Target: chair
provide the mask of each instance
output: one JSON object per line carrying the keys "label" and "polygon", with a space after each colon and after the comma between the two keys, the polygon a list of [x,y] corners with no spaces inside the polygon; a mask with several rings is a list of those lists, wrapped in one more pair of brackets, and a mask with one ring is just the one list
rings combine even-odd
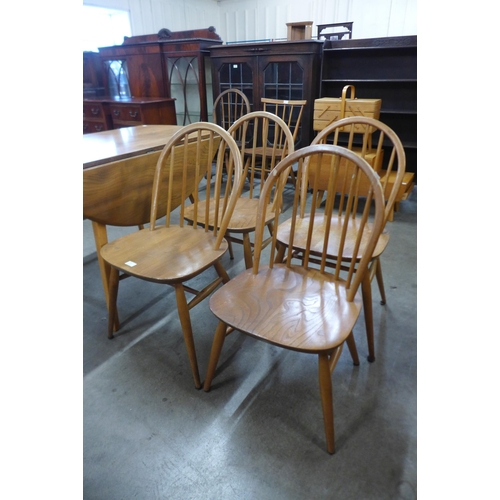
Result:
{"label": "chair", "polygon": [[[253,266],[253,244],[250,239],[250,234],[255,231],[257,214],[259,188],[284,153],[294,151],[292,135],[285,122],[277,116],[267,112],[257,111],[246,114],[235,122],[229,129],[230,136],[241,139],[240,153],[244,164],[242,180],[239,190],[239,195],[231,218],[225,232],[226,240],[230,243],[237,243],[243,245],[245,265],[247,269]],[[281,200],[278,196],[266,207],[266,224],[271,234],[273,229],[272,221],[274,217],[274,211],[281,208]],[[187,220],[192,220],[191,208],[186,213]],[[273,135],[269,141],[269,130],[273,127]],[[257,144],[263,144],[262,148],[257,148]],[[280,148],[280,156],[276,153]],[[233,256],[230,247],[231,259]],[[246,187],[246,193],[242,193]]]}
{"label": "chair", "polygon": [[213,122],[217,124],[226,130],[238,119],[242,116],[250,112],[250,104],[246,95],[238,89],[234,88],[230,88],[219,94],[214,103],[213,110]]}
{"label": "chair", "polygon": [[[259,201],[254,262],[252,267],[233,278],[213,294],[209,302],[211,310],[219,320],[212,346],[204,387],[209,392],[226,336],[234,330],[238,330],[255,338],[289,350],[318,355],[319,381],[328,453],[334,453],[334,433],[332,387],[331,375],[346,341],[355,365],[359,362],[352,332],[362,307],[358,291],[383,226],[384,214],[384,202],[379,177],[365,161],[353,152],[338,146],[317,144],[295,151],[280,162],[266,181]],[[306,178],[303,172],[314,159],[328,163],[332,176],[338,175],[340,159],[347,160],[352,167],[353,176],[349,183],[349,196],[346,203],[347,214],[354,209],[357,202],[355,186],[359,180],[366,180],[370,187],[362,218],[355,222],[349,217],[340,217],[339,222],[345,234],[353,237],[353,245],[345,238],[339,243],[339,257],[348,252],[355,261],[359,252],[363,254],[358,266],[351,266],[345,279],[340,278],[340,258],[332,273],[325,263],[329,234],[328,227],[332,221],[334,194],[327,192],[327,210],[316,217],[314,205],[310,217],[304,217],[300,203],[301,184]],[[289,176],[287,170],[298,162],[298,172],[294,195],[287,258],[283,263],[276,262],[277,240],[274,233],[268,266],[261,263],[261,244],[266,223],[265,211],[272,189]],[[291,256],[299,229],[305,230],[305,224],[309,227],[304,257],[300,264],[295,264]],[[312,237],[316,228],[324,225],[325,241],[321,242]],[[371,223],[367,223],[373,200],[374,214]],[[274,225],[278,227],[281,214],[276,211]],[[320,260],[319,266],[311,259],[313,255]]]}
{"label": "chair", "polygon": [[[226,130],[228,130],[233,123],[246,114],[250,112],[250,103],[248,98],[241,90],[234,88],[230,88],[220,93],[214,102],[213,111],[213,122],[217,124]],[[241,146],[241,137],[233,136],[239,146]],[[232,258],[233,254],[231,243],[229,241],[229,250]],[[226,162],[228,160],[226,154]]]}
{"label": "chair", "polygon": [[[346,144],[348,148],[366,160],[380,176],[386,202],[384,214],[384,226],[391,216],[396,198],[405,173],[406,162],[404,149],[400,140],[394,131],[381,122],[372,118],[355,116],[337,121],[328,126],[317,135],[311,144],[323,144],[330,140],[335,144]],[[383,232],[370,262],[369,270],[362,284],[362,290],[368,350],[368,361],[373,362],[375,358],[371,280],[376,276],[383,305],[386,301],[380,257],[389,242],[389,233]],[[328,165],[318,171],[312,166],[309,171],[308,185],[302,186],[313,190],[313,205],[319,209],[325,191],[332,190],[338,195],[338,215],[346,214],[342,202],[347,192],[346,187],[351,172],[343,165],[335,182],[331,181]],[[333,223],[330,227],[330,245],[327,252],[328,264],[333,266],[338,259],[337,249],[341,228]],[[278,241],[281,247],[278,258],[282,260],[287,243],[290,222],[285,222],[278,230]],[[304,257],[306,234],[304,233],[297,241],[293,256],[297,258]],[[357,188],[359,197],[366,196],[370,184],[360,182]],[[344,264],[350,262],[351,256],[344,253]],[[303,191],[301,203],[305,204],[307,197]],[[351,215],[354,221],[358,215],[354,209]],[[384,151],[387,151],[386,161],[387,165],[384,165]],[[324,235],[318,233],[317,237],[320,241]],[[298,242],[303,241],[302,246]]]}
{"label": "chair", "polygon": [[285,100],[265,98],[261,98],[261,103],[262,101],[264,111],[272,112],[281,118],[285,122],[292,133],[295,146],[296,145],[301,123],[304,107],[307,103],[307,100]]}
{"label": "chair", "polygon": [[[222,172],[224,152],[228,147],[231,153],[235,185],[239,185],[242,173],[242,165],[239,150],[231,135],[215,124],[204,122],[185,126],[168,141],[157,162],[153,186],[149,227],[115,240],[102,247],[101,256],[111,267],[109,279],[108,337],[113,338],[114,325],[119,324],[117,320],[117,297],[120,272],[132,276],[156,283],[171,285],[175,289],[178,312],[196,388],[201,387],[189,310],[230,279],[220,261],[228,247],[224,234],[236,202],[238,190],[222,190]],[[199,292],[185,283],[212,267],[216,268],[217,278]],[[220,220],[215,217],[214,229],[209,229],[205,208],[212,199],[216,199]],[[194,225],[185,224],[184,215],[189,198],[193,199]],[[166,202],[166,225],[157,225],[159,207]],[[179,207],[179,223],[174,222],[173,207]],[[186,292],[194,295],[189,303],[186,297]],[[212,173],[214,156],[217,169]]]}
{"label": "chair", "polygon": [[[299,135],[299,131],[301,128],[301,121],[304,107],[307,103],[307,100],[285,100],[266,98],[261,98],[264,110],[275,114],[281,118],[285,122],[292,133],[294,145],[295,148],[300,139]],[[290,179],[293,184],[295,181],[295,173],[292,167],[290,170]],[[279,148],[277,152],[279,159],[283,158],[282,150],[281,152]]]}

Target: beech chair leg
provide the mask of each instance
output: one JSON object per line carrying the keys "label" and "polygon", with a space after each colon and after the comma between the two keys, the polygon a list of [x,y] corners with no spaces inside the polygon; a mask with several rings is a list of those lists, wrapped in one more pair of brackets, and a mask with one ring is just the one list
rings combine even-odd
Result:
{"label": "beech chair leg", "polygon": [[220,278],[221,276],[223,283],[227,283],[230,279],[228,274],[224,267],[220,261],[216,261],[214,264],[214,267]]}
{"label": "beech chair leg", "polygon": [[108,338],[113,340],[114,336],[113,333],[119,329],[119,325],[117,311],[117,299],[119,279],[119,272],[117,269],[110,266],[108,278]]}
{"label": "beech chair leg", "polygon": [[329,358],[327,353],[321,353],[318,355],[319,369],[319,382],[324,423],[325,432],[327,447],[327,451],[331,454],[335,453],[334,438],[334,426],[333,403],[332,388],[331,375],[329,363]]}
{"label": "beech chair leg", "polygon": [[364,312],[366,332],[367,337],[368,349],[368,353],[369,353],[367,358],[369,362],[374,362],[375,360],[374,338],[373,319],[373,309],[372,302],[371,283],[369,273],[365,273],[365,276],[362,281],[362,296]]}
{"label": "beech chair leg", "polygon": [[246,269],[249,269],[253,267],[253,260],[251,244],[249,234],[244,232],[243,237],[243,241],[244,257],[245,265]]}
{"label": "beech chair leg", "polygon": [[283,263],[285,258],[286,246],[285,246],[281,244],[277,243],[277,250],[275,260],[274,262],[277,263]]}
{"label": "beech chair leg", "polygon": [[205,392],[210,391],[211,383],[213,379],[220,355],[225,340],[226,334],[226,325],[223,321],[219,321],[214,337],[210,355],[209,362],[203,388]]}
{"label": "beech chair leg", "polygon": [[386,303],[386,298],[384,285],[381,266],[380,258],[377,258],[375,263],[376,267],[376,277],[381,297],[381,305],[385,305]]}
{"label": "beech chair leg", "polygon": [[359,358],[355,341],[353,334],[353,332],[352,331],[348,337],[347,336],[346,342],[353,361],[354,366],[359,366],[360,362],[359,363]]}
{"label": "beech chair leg", "polygon": [[201,387],[201,382],[199,374],[196,354],[188,305],[182,283],[174,285],[176,295],[178,312],[185,343],[194,380],[195,388],[200,389]]}
{"label": "beech chair leg", "polygon": [[232,242],[228,239],[227,238],[228,248],[231,261],[232,260],[234,259],[234,255],[233,251]]}

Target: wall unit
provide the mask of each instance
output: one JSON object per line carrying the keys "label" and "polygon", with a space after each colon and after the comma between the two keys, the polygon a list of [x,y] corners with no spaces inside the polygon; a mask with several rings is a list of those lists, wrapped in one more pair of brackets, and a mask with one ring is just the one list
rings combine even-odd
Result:
{"label": "wall unit", "polygon": [[403,36],[366,39],[353,39],[334,41],[325,41],[321,74],[321,97],[340,97],[344,85],[351,84],[355,86],[357,98],[370,98],[382,100],[380,120],[392,128],[397,133],[404,145],[407,159],[407,171],[417,173],[417,36]]}
{"label": "wall unit", "polygon": [[83,133],[89,133],[132,126],[155,124],[176,124],[175,100],[171,98],[95,98],[95,99],[83,99]]}
{"label": "wall unit", "polygon": [[319,97],[321,60],[323,42],[315,40],[301,40],[297,41],[257,43],[244,43],[210,47],[210,56],[212,61],[213,101],[223,91],[229,88],[237,88],[245,93],[249,99],[252,111],[262,110],[261,98],[298,100],[307,99],[307,105],[305,106],[296,147],[308,146],[312,139],[312,132],[314,100]]}
{"label": "wall unit", "polygon": [[204,29],[173,32],[167,29],[160,30],[157,34],[131,37],[126,37],[122,45],[99,48],[104,74],[105,86],[109,95],[124,97],[174,97],[178,124],[183,125],[198,121],[208,121],[212,111],[212,94],[210,61],[208,47],[222,43],[214,28]]}

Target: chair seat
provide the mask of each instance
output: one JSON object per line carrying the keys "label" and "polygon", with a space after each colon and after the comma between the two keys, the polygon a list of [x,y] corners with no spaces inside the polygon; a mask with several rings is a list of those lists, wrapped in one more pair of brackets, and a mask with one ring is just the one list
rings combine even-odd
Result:
{"label": "chair seat", "polygon": [[214,264],[228,249],[228,244],[224,239],[218,250],[214,249],[215,237],[212,232],[207,232],[202,228],[194,228],[190,226],[181,227],[177,226],[166,227],[162,226],[152,231],[148,228],[132,233],[107,244],[101,250],[102,257],[110,264],[128,274],[150,281],[158,283],[172,283],[184,281],[199,274],[203,270]]}
{"label": "chair seat", "polygon": [[[262,147],[257,147],[248,150],[246,154],[251,155],[253,151],[258,156],[263,156],[264,154],[264,148]],[[283,149],[276,149],[275,148],[274,153],[277,158],[281,158],[283,155]],[[266,156],[270,158],[273,154],[273,148],[270,146],[266,148]]]}
{"label": "chair seat", "polygon": [[347,301],[345,283],[341,281],[335,281],[332,275],[324,274],[312,269],[307,270],[301,267],[288,268],[282,264],[275,264],[272,270],[268,267],[261,267],[256,276],[250,268],[229,281],[210,298],[210,308],[218,318],[234,328],[275,345],[302,352],[318,353],[330,350],[342,344],[351,332],[360,313],[362,304],[358,293],[352,302]]}
{"label": "chair seat", "polygon": [[[259,202],[259,198],[253,198],[241,197],[237,199],[235,208],[227,229],[227,232],[234,233],[242,233],[254,231],[255,229],[257,217],[257,210]],[[188,206],[185,210],[184,215],[185,219],[192,221],[194,217],[194,206]],[[272,221],[275,215],[273,209],[272,204],[269,204],[266,212],[266,223]],[[214,223],[215,202],[213,199],[210,204],[210,217],[209,222],[212,228]],[[199,217],[203,218],[203,214],[199,214]],[[203,207],[199,206],[198,211]]]}
{"label": "chair seat", "polygon": [[[313,255],[321,255],[323,251],[324,234],[326,229],[324,215],[322,213],[314,216],[314,230],[310,250]],[[302,250],[306,248],[307,234],[310,217],[310,214],[306,214],[303,218],[296,218],[294,246],[295,250]],[[344,218],[335,216],[331,220],[330,235],[327,252],[328,255],[338,255],[341,224]],[[353,248],[352,245],[356,239],[356,235],[360,221],[359,219],[353,219],[346,234],[346,246],[343,253],[343,260],[348,260],[352,259]],[[290,238],[291,220],[287,220],[280,224],[277,230],[277,240],[287,246]],[[379,257],[385,249],[389,241],[390,236],[388,232],[383,232],[380,236],[376,247],[373,254],[373,258]],[[358,261],[363,254],[363,248],[366,244],[371,233],[370,226],[368,223],[368,229],[363,236],[360,249],[358,253]]]}

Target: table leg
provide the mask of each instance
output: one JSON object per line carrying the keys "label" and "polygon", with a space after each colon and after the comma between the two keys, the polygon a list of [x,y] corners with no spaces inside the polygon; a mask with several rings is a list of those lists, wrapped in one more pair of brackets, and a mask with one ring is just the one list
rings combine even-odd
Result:
{"label": "table leg", "polygon": [[[92,222],[93,230],[98,260],[100,271],[104,292],[107,308],[109,312],[109,284],[110,268],[109,264],[105,262],[100,253],[100,249],[108,243],[107,232],[106,225],[93,221]],[[115,314],[114,331],[117,331],[119,327],[118,316],[119,315]]]}

